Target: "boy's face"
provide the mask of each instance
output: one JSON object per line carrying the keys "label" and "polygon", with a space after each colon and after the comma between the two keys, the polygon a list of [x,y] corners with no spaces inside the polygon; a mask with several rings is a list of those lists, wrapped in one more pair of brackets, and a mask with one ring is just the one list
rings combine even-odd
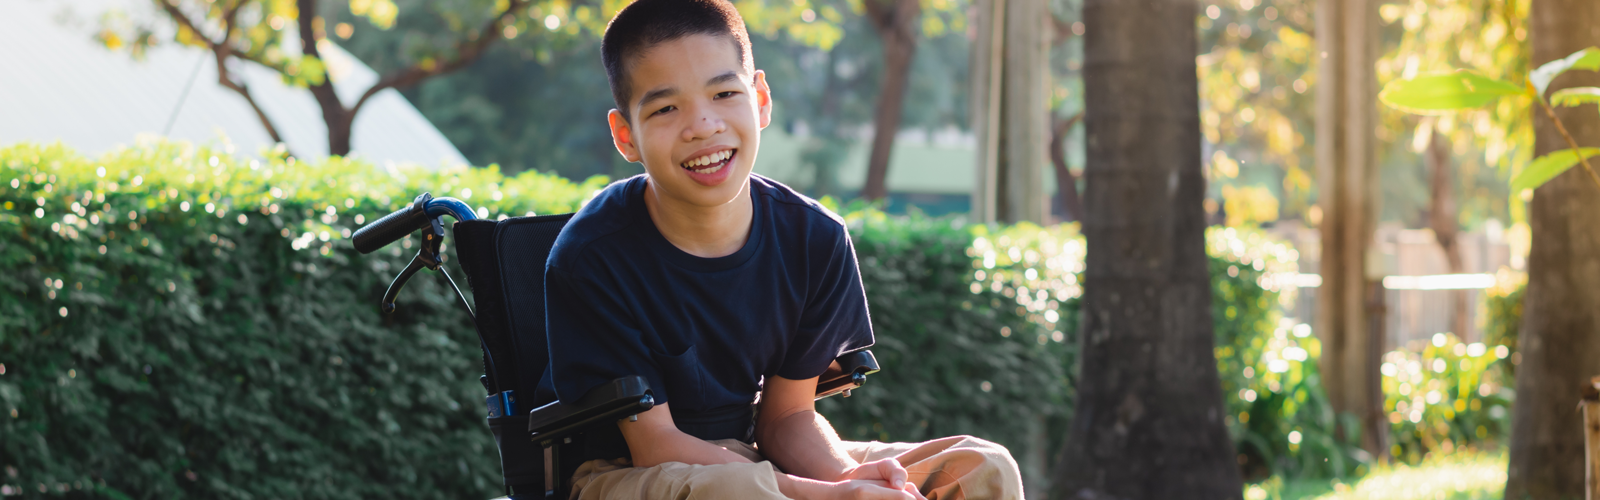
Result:
{"label": "boy's face", "polygon": [[770,91],[760,70],[751,75],[744,72],[736,46],[728,36],[692,35],[655,45],[634,58],[627,73],[633,93],[628,104],[632,120],[624,119],[618,110],[611,110],[608,119],[617,150],[629,161],[643,163],[657,195],[672,201],[707,208],[735,202],[747,183],[759,145],[759,131],[770,123],[771,104]]}

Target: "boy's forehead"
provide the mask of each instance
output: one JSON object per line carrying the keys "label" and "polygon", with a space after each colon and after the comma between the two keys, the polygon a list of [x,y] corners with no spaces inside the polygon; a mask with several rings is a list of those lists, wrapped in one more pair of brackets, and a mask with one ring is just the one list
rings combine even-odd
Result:
{"label": "boy's forehead", "polygon": [[633,105],[641,104],[643,96],[655,90],[692,85],[697,87],[731,71],[746,79],[750,76],[741,60],[739,47],[736,40],[730,36],[723,36],[704,34],[694,34],[655,44],[641,51],[628,62],[628,75],[633,91]]}

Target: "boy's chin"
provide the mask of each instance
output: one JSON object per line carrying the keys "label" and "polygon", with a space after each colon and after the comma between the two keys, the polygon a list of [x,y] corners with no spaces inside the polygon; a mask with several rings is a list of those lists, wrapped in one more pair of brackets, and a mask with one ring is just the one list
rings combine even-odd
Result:
{"label": "boy's chin", "polygon": [[747,183],[751,173],[750,168],[739,168],[729,165],[719,171],[708,174],[696,174],[680,167],[665,172],[647,171],[653,182],[666,185],[668,191],[681,201],[691,205],[709,207],[722,205],[731,201],[743,190],[742,186]]}

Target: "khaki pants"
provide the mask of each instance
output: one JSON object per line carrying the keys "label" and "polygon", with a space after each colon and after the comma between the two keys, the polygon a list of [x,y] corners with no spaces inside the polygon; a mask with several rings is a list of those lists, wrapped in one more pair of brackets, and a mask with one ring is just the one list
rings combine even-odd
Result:
{"label": "khaki pants", "polygon": [[[735,440],[720,440],[711,442],[757,462],[752,464],[691,465],[674,462],[646,468],[634,468],[626,459],[589,461],[581,465],[574,475],[572,498],[582,500],[661,500],[784,499],[774,477],[775,467],[760,455],[755,447]],[[893,457],[907,469],[909,478],[929,500],[1021,500],[1022,484],[1017,464],[1005,448],[992,442],[968,436],[956,436],[920,443],[843,442],[846,454],[861,463]]]}

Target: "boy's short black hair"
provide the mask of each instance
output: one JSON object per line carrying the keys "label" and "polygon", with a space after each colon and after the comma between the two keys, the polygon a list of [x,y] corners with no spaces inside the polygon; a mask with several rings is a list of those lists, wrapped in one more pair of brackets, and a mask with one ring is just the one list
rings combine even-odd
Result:
{"label": "boy's short black hair", "polygon": [[725,0],[639,0],[622,9],[609,23],[604,33],[601,47],[602,57],[616,106],[626,119],[631,120],[629,100],[632,92],[627,69],[632,59],[655,45],[696,34],[730,37],[736,46],[742,68],[746,74],[754,74],[749,36],[741,16],[732,4]]}

